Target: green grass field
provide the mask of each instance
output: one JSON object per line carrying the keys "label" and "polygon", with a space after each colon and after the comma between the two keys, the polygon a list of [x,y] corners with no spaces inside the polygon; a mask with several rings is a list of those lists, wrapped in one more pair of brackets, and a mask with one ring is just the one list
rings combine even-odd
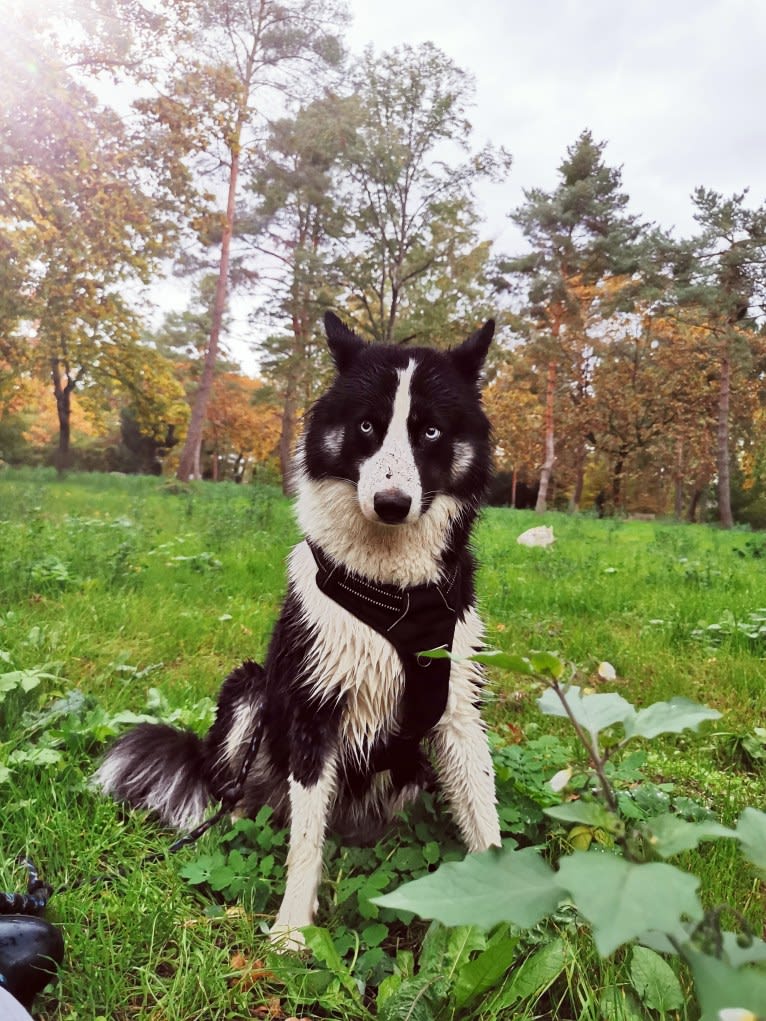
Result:
{"label": "green grass field", "polygon": [[[277,959],[263,937],[279,901],[285,838],[262,819],[257,827],[221,828],[173,857],[166,853],[171,836],[92,792],[87,781],[108,741],[139,713],[206,728],[220,681],[244,657],[262,658],[284,588],[284,556],[298,535],[288,502],[268,487],[200,484],[184,488],[155,478],[78,475],[59,481],[47,471],[0,472],[0,890],[22,890],[26,879],[15,858],[27,853],[57,890],[47,915],[63,926],[68,954],[60,980],[39,1001],[40,1017],[62,1021],[322,1017],[424,1017],[391,1013],[393,976],[416,972],[438,941],[432,929],[421,954],[425,926],[377,913],[366,898],[457,853],[453,831],[426,806],[374,850],[342,849],[329,842],[318,924],[332,934],[332,947],[312,960]],[[619,692],[639,706],[681,694],[719,709],[723,718],[698,734],[654,741],[627,782],[665,798],[690,799],[728,824],[746,804],[763,807],[766,797],[766,622],[766,535],[658,522],[615,521],[488,509],[478,529],[479,593],[490,645],[509,651],[552,650],[578,667],[579,683]],[[571,951],[562,965],[515,997],[504,978],[489,988],[445,999],[443,1018],[533,1018],[624,1021],[661,1017],[631,993],[624,959],[599,960],[577,920],[563,917],[551,924]],[[568,837],[538,813],[546,781],[575,753],[565,728],[538,714],[535,682],[492,675],[487,715],[498,752],[517,764],[506,815],[509,829],[554,848]],[[688,866],[702,878],[705,902],[734,904],[762,931],[765,890],[756,876],[739,866],[728,843],[718,843],[687,855]],[[557,541],[551,550],[521,548],[514,540],[526,527],[552,523]],[[551,927],[518,942],[519,965],[550,943]],[[601,661],[613,664],[618,678],[605,684],[597,673]],[[482,940],[474,934],[459,951],[464,964]],[[458,950],[445,942],[439,952],[456,967]],[[692,1005],[671,1016],[695,1021]]]}

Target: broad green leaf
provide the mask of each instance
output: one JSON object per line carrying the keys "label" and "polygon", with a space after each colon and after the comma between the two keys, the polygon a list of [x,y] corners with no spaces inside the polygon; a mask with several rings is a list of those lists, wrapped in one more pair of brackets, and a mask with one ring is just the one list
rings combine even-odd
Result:
{"label": "broad green leaf", "polygon": [[441,647],[417,653],[421,657],[435,659],[449,659],[457,662],[470,661],[528,675],[535,672],[528,658],[519,655],[506,653],[500,650],[485,650],[474,653],[467,657],[458,656]]}
{"label": "broad green leaf", "polygon": [[362,932],[361,936],[364,943],[369,947],[374,947],[379,945],[388,935],[388,927],[381,923],[374,923],[364,928]]}
{"label": "broad green leaf", "polygon": [[470,660],[515,673],[529,675],[535,672],[534,668],[529,658],[517,654],[507,653],[497,650],[488,650],[471,655]]}
{"label": "broad green leaf", "polygon": [[[595,739],[599,732],[617,723],[622,723],[636,713],[634,707],[617,693],[607,693],[583,694],[579,686],[573,685],[563,688],[563,694],[570,711],[575,720]],[[547,715],[567,718],[568,714],[560,698],[553,689],[547,689],[538,700],[539,709]]]}
{"label": "broad green leaf", "polygon": [[449,659],[459,661],[463,658],[455,656],[447,649],[443,647],[437,647],[428,650],[424,650],[418,653],[419,657],[434,659]]}
{"label": "broad green leaf", "polygon": [[572,848],[581,851],[587,851],[593,842],[595,834],[594,828],[587,825],[576,825],[571,828],[568,834],[568,841]]}
{"label": "broad green leaf", "polygon": [[26,693],[39,686],[43,680],[57,680],[56,675],[36,668],[12,671],[0,674],[0,693],[6,693],[19,688]]}
{"label": "broad green leaf", "polygon": [[63,758],[63,753],[59,750],[42,746],[33,746],[27,749],[20,749],[11,753],[8,757],[9,764],[52,765],[61,762]]}
{"label": "broad green leaf", "polygon": [[302,929],[306,945],[312,952],[315,958],[321,963],[338,979],[345,990],[358,1002],[360,1001],[360,994],[358,986],[339,954],[327,929],[315,926],[308,926]]}
{"label": "broad green leaf", "polygon": [[642,946],[635,946],[632,952],[630,969],[631,981],[643,1004],[652,1009],[663,1013],[680,1008],[684,1005],[685,1000],[677,977],[670,965],[658,954],[654,951]]}
{"label": "broad green leaf", "polygon": [[740,840],[743,853],[748,860],[760,870],[766,871],[766,814],[753,808],[746,808],[742,813],[737,823],[736,836]]}
{"label": "broad green leaf", "polygon": [[669,701],[656,703],[635,713],[631,718],[626,718],[625,731],[627,738],[639,737],[652,738],[664,733],[678,733],[687,729],[696,730],[704,721],[719,719],[721,714],[716,710],[682,697],[675,697]]}
{"label": "broad green leaf", "polygon": [[198,885],[208,882],[216,870],[225,866],[225,857],[220,851],[210,855],[202,855],[198,858],[183,865],[179,871],[181,876],[194,885]]}
{"label": "broad green leaf", "polygon": [[544,674],[556,679],[560,678],[565,670],[565,663],[552,653],[546,652],[535,652],[525,656],[494,649],[489,649],[474,653],[467,657],[456,656],[444,648],[440,647],[421,652],[417,655],[427,658],[438,659],[449,659],[460,662],[465,659],[485,665],[524,675]]}
{"label": "broad green leaf", "polygon": [[449,929],[445,952],[445,959],[440,971],[451,985],[453,977],[469,960],[472,953],[484,951],[487,945],[487,940],[485,934],[478,926],[471,924]]}
{"label": "broad green leaf", "polygon": [[651,834],[649,841],[654,850],[663,858],[668,858],[679,853],[696,848],[701,842],[720,838],[733,838],[737,836],[736,832],[714,821],[692,823],[678,816],[667,813],[648,820],[645,825]]}
{"label": "broad green leaf", "polygon": [[650,930],[675,931],[683,914],[695,919],[701,918],[703,911],[696,894],[699,879],[665,863],[634,864],[609,854],[577,853],[560,860],[558,876],[560,886],[569,891],[578,910],[591,923],[597,948],[602,956],[607,956],[618,947]]}
{"label": "broad green leaf", "polygon": [[487,648],[479,652],[474,652],[470,655],[455,655],[444,648],[430,648],[426,651],[417,653],[428,660],[451,660],[457,663],[462,663],[469,659],[472,663],[480,663],[487,667],[496,667],[502,670],[508,670],[516,674],[534,674],[534,669],[528,659],[523,655],[517,655],[512,652],[503,652],[497,648]]}
{"label": "broad green leaf", "polygon": [[454,998],[457,1006],[462,1007],[498,984],[510,970],[516,958],[516,950],[520,937],[507,935],[507,932],[501,931],[499,937],[491,942],[476,958],[463,964],[458,972],[453,991]]}
{"label": "broad green leaf", "polygon": [[506,847],[468,856],[462,862],[451,862],[443,865],[433,873],[403,885],[393,892],[375,898],[373,902],[381,906],[414,912],[421,917],[437,919],[446,925],[477,925],[487,930],[500,922],[508,921],[525,928],[530,927],[556,908],[562,895],[554,872],[533,848],[519,850]]}
{"label": "broad green leaf", "polygon": [[704,954],[690,947],[685,947],[683,953],[691,968],[698,1002],[702,1010],[701,1021],[719,1021],[720,1012],[738,1010],[751,1012],[756,1017],[762,1016],[766,1007],[766,973],[747,966],[736,969],[726,962]]}
{"label": "broad green leaf", "polygon": [[438,843],[435,841],[430,841],[424,845],[421,852],[423,860],[429,865],[436,864],[441,859],[441,850]]}
{"label": "broad green leaf", "polygon": [[596,802],[572,801],[556,806],[549,807],[543,809],[544,813],[556,819],[604,829],[612,833],[616,823],[620,823],[617,816]]}
{"label": "broad green leaf", "polygon": [[379,1012],[384,1004],[396,994],[400,988],[404,980],[400,974],[394,973],[384,977],[379,984],[376,996],[376,1005]]}
{"label": "broad green leaf", "polygon": [[419,957],[419,970],[434,973],[440,973],[443,969],[447,948],[449,930],[443,925],[436,921],[432,921],[423,939]]}
{"label": "broad green leaf", "polygon": [[603,990],[599,1002],[599,1008],[603,1017],[603,1021],[646,1021],[647,1015],[642,1009],[631,990],[620,986],[610,986]]}
{"label": "broad green leaf", "polygon": [[740,946],[741,933],[723,932],[723,945],[726,958],[733,967],[738,968],[743,964],[766,961],[766,942],[754,937],[748,946]]}
{"label": "broad green leaf", "polygon": [[567,665],[555,654],[548,652],[542,651],[530,653],[529,660],[535,672],[539,674],[547,675],[557,680],[563,676]]}
{"label": "broad green leaf", "polygon": [[158,717],[148,714],[136,713],[130,710],[124,710],[110,717],[110,723],[113,727],[132,726],[144,723],[154,723],[158,722]]}
{"label": "broad green leaf", "polygon": [[0,764],[0,784],[7,782],[11,775],[12,775],[12,771],[4,765]]}
{"label": "broad green leaf", "polygon": [[571,951],[562,939],[554,939],[531,955],[513,975],[510,982],[492,1002],[493,1012],[509,1007],[522,1000],[534,1001],[541,996],[558,977],[566,967],[571,957]]}
{"label": "broad green leaf", "polygon": [[446,987],[439,976],[421,972],[419,975],[404,980],[396,991],[385,1000],[378,1015],[378,1021],[437,1021]]}

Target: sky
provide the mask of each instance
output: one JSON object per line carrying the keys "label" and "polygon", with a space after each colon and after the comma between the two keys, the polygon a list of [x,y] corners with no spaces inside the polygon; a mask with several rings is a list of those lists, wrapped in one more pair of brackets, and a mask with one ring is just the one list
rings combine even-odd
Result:
{"label": "sky", "polygon": [[491,141],[510,150],[515,162],[505,185],[487,187],[479,197],[489,230],[501,250],[520,243],[505,214],[523,201],[524,187],[555,187],[557,165],[583,129],[590,128],[596,141],[606,141],[605,161],[622,167],[624,188],[631,197],[631,210],[683,235],[694,231],[690,193],[699,184],[730,194],[750,186],[753,202],[760,205],[766,194],[766,2],[751,0],[567,0],[349,0],[353,19],[347,37],[354,52],[371,42],[376,51],[430,40],[476,78],[476,104],[472,112],[476,143]]}
{"label": "sky", "polygon": [[[469,112],[477,148],[488,140],[509,150],[515,160],[506,183],[481,186],[477,200],[485,221],[485,236],[492,238],[499,253],[518,254],[524,250],[523,238],[506,215],[523,201],[525,187],[555,188],[559,163],[581,132],[589,127],[595,140],[607,142],[604,157],[609,165],[622,167],[624,190],[631,196],[630,211],[683,237],[695,231],[691,193],[700,184],[730,195],[750,186],[753,205],[766,200],[766,1],[757,0],[551,0],[348,0],[352,17],[345,36],[352,52],[358,54],[370,43],[377,53],[404,43],[431,41],[476,79],[475,107]],[[234,295],[230,348],[248,373],[257,374],[257,363],[248,343],[253,329],[242,312],[248,299]]]}

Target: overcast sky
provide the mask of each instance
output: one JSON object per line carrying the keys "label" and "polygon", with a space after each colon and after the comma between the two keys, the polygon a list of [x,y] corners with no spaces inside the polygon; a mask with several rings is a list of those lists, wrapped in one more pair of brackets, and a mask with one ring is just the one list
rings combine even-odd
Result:
{"label": "overcast sky", "polygon": [[689,195],[699,183],[729,194],[749,186],[756,205],[766,197],[766,11],[764,0],[435,0],[350,0],[353,21],[348,34],[350,46],[357,53],[370,41],[378,51],[403,43],[433,42],[476,79],[476,105],[472,116],[477,144],[489,140],[507,147],[515,161],[507,184],[482,194],[490,232],[501,249],[516,241],[514,229],[504,215],[522,201],[524,187],[556,185],[556,167],[584,127],[592,130],[595,140],[608,142],[604,157],[609,165],[622,165],[625,189],[631,197],[631,210],[683,234],[694,230]]}
{"label": "overcast sky", "polygon": [[[496,242],[496,250],[510,255],[523,250],[523,241],[506,214],[522,202],[524,187],[555,187],[557,166],[582,130],[589,127],[596,141],[606,141],[605,161],[622,167],[624,188],[631,197],[630,211],[683,235],[695,231],[690,196],[695,185],[706,185],[729,195],[749,186],[754,205],[766,199],[766,0],[535,0],[349,0],[353,19],[347,31],[348,46],[358,55],[371,42],[377,52],[405,43],[433,42],[476,79],[476,104],[471,113],[476,147],[489,140],[510,150],[515,161],[506,184],[484,187],[479,196],[488,236]],[[236,312],[243,299],[235,297],[231,347],[248,372],[257,372],[257,363],[247,345],[253,329]]]}

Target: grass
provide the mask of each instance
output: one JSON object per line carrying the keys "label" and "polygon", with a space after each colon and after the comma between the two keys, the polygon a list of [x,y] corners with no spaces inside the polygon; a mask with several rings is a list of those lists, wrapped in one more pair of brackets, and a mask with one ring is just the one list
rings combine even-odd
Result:
{"label": "grass", "polygon": [[[48,914],[63,926],[68,955],[60,981],[40,1000],[41,1017],[54,1021],[282,1017],[302,1011],[304,1016],[360,1017],[352,997],[330,972],[293,962],[247,971],[267,950],[263,933],[279,900],[279,864],[255,910],[247,898],[231,897],[228,910],[208,884],[191,882],[183,870],[222,847],[220,831],[205,838],[202,846],[167,856],[168,835],[91,792],[87,781],[107,741],[121,728],[119,713],[151,711],[204,729],[221,679],[243,657],[263,658],[284,587],[284,559],[297,534],[289,504],[273,489],[225,484],[182,487],[154,479],[76,474],[60,482],[47,471],[6,471],[0,474],[0,672],[28,671],[0,700],[0,790],[4,805],[0,845],[0,890],[21,890],[25,880],[14,859],[24,851],[58,889]],[[551,551],[520,547],[515,536],[542,519],[530,513],[488,508],[478,529],[479,595],[491,645],[513,652],[548,648],[576,664],[586,684],[619,691],[638,706],[682,694],[720,709],[724,718],[699,736],[665,740],[648,750],[645,777],[695,799],[729,823],[746,804],[764,805],[764,764],[741,744],[766,717],[766,637],[738,626],[766,604],[766,538],[753,533],[659,522],[601,521],[585,517],[546,516],[558,537]],[[570,922],[580,954],[545,997],[496,1012],[490,994],[459,1017],[596,1018],[606,989],[623,988],[627,965],[620,958],[602,963]],[[734,903],[761,927],[765,893],[755,877],[736,867],[731,847],[722,841],[688,857],[689,866],[702,878],[706,901]],[[497,743],[524,742],[557,731],[535,708],[536,688],[524,677],[510,683],[493,677],[487,714]],[[338,849],[327,860],[328,879],[318,920],[352,947],[356,932],[372,925],[360,900],[344,900],[349,878],[365,873],[365,853]],[[375,935],[369,928],[353,966],[366,983],[364,1004],[375,1011],[375,991],[393,966],[403,971],[424,930],[386,920],[385,953],[373,954]],[[416,839],[408,829],[369,860],[370,867],[400,880],[414,864],[420,839],[451,848],[451,834],[426,817]],[[600,661],[613,663],[618,680],[605,685],[597,674]]]}

